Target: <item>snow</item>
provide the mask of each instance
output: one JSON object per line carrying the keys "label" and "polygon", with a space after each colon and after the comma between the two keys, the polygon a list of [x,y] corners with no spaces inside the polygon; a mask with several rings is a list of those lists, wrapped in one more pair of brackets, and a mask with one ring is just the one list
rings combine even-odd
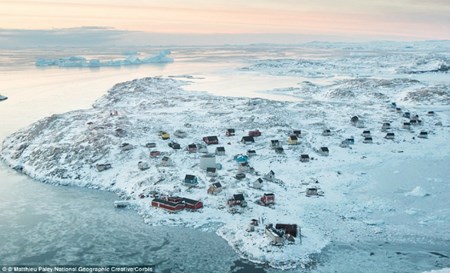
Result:
{"label": "snow", "polygon": [[161,63],[167,63],[174,62],[172,58],[167,56],[171,54],[170,50],[163,50],[154,56],[150,56],[139,58],[137,52],[128,51],[124,52],[125,59],[109,60],[89,59],[89,60],[82,56],[73,56],[65,57],[57,59],[50,59],[40,58],[36,61],[35,65],[39,67],[55,66],[62,67],[91,67],[118,66],[140,65],[144,64]]}
{"label": "snow", "polygon": [[[361,242],[415,242],[449,240],[449,210],[443,207],[449,189],[447,168],[443,167],[449,159],[448,135],[450,130],[449,85],[444,82],[437,83],[422,75],[420,80],[398,69],[406,64],[417,68],[415,55],[401,54],[378,55],[369,51],[333,59],[300,59],[261,60],[239,71],[299,76],[299,86],[264,91],[303,98],[299,101],[276,101],[257,98],[230,98],[185,90],[189,80],[202,80],[199,76],[183,74],[179,76],[143,78],[116,84],[89,109],[51,115],[4,139],[0,156],[12,167],[36,179],[47,183],[88,187],[116,192],[138,210],[146,223],[161,226],[187,226],[218,233],[243,258],[277,268],[288,269],[311,264],[313,257],[332,242],[348,243]],[[218,135],[219,145],[208,145],[205,152],[214,153],[216,146],[224,146],[227,154],[215,158],[222,167],[215,180],[223,185],[222,193],[209,196],[206,191],[212,181],[200,167],[201,153],[189,153],[183,149],[192,143],[202,143],[202,137]],[[201,200],[205,207],[197,212],[183,211],[173,214],[151,206],[151,192]],[[264,225],[277,223],[296,224],[301,228],[302,238],[280,247],[272,245],[264,232]],[[403,110],[418,114],[424,123],[407,130],[401,128],[405,118],[389,106],[393,100]],[[247,160],[254,171],[246,173],[246,178],[237,181],[238,165],[233,157],[252,149],[257,153]],[[227,200],[236,193],[243,193],[249,206],[231,212],[227,206]],[[264,180],[262,189],[253,188],[253,182],[271,170],[275,171],[276,181]],[[257,201],[265,193],[275,193],[275,205],[268,207],[259,205]],[[251,145],[241,143],[241,138],[256,128],[262,132]],[[197,175],[199,185],[188,189],[182,182],[186,174]],[[298,145],[288,145],[288,138],[293,130],[302,130]],[[394,140],[385,139],[386,132],[380,126],[389,121],[396,136]],[[269,145],[274,138],[280,140],[285,152],[278,155]],[[415,91],[437,89],[441,90],[430,97],[411,96]],[[349,119],[356,114],[364,123],[364,129],[352,126]],[[374,143],[365,145],[362,130],[370,130]],[[355,144],[345,148],[340,147],[341,141],[355,135]],[[169,156],[174,165],[166,167],[160,165],[161,156]],[[324,195],[307,197],[306,190],[316,187]],[[252,219],[262,220],[253,232],[246,231]],[[322,156],[316,151],[323,146],[330,148],[329,156]],[[96,164],[111,164],[112,168],[101,172],[96,169]],[[167,144],[172,140],[180,144],[182,150],[173,150]],[[171,140],[161,140],[159,131],[170,132]],[[299,159],[301,154],[309,154],[311,161],[302,164]],[[158,150],[163,154],[156,158],[148,157],[151,150]],[[228,137],[224,134],[228,128],[234,128],[237,135]],[[421,130],[428,131],[428,139],[416,138]],[[149,168],[142,171],[138,169],[138,162],[147,163]],[[126,151],[120,147],[127,142],[134,148]],[[176,131],[184,131],[183,138],[173,137]],[[137,62],[137,56],[130,54],[129,63]],[[330,129],[331,136],[321,135],[325,129]],[[156,148],[147,148],[146,143],[156,143]],[[74,58],[72,62],[87,62],[81,58]],[[434,116],[425,115],[430,110],[436,111]],[[117,129],[123,130],[123,134],[117,134]]]}
{"label": "snow", "polygon": [[423,272],[424,273],[450,273],[450,268],[442,268],[444,269],[434,270]]}
{"label": "snow", "polygon": [[431,195],[425,191],[422,187],[418,186],[409,192],[405,193],[405,196],[408,196],[423,197]]}

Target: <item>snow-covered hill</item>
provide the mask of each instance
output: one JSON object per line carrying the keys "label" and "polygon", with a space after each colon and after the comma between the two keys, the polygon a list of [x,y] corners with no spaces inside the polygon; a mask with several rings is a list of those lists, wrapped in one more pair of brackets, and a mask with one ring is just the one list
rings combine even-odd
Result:
{"label": "snow-covered hill", "polygon": [[[391,106],[386,96],[373,101],[371,92],[360,89],[358,101],[315,100],[293,103],[258,99],[221,97],[184,91],[183,86],[189,83],[171,78],[154,77],[135,80],[117,84],[90,109],[54,115],[39,121],[4,139],[0,156],[12,167],[40,181],[57,184],[83,186],[118,192],[121,197],[130,201],[150,225],[182,225],[217,231],[238,252],[247,259],[280,268],[289,268],[309,264],[311,254],[318,252],[331,241],[351,242],[358,240],[412,240],[425,237],[450,239],[441,220],[450,217],[448,211],[439,211],[437,219],[428,219],[434,226],[409,228],[390,221],[390,217],[422,217],[413,213],[413,206],[408,212],[397,210],[400,206],[395,202],[365,191],[385,183],[369,173],[371,169],[386,162],[407,162],[411,160],[448,160],[450,148],[448,141],[450,118],[448,106],[407,107],[402,110],[417,114],[424,123],[409,130],[402,129],[402,123],[407,120]],[[211,154],[218,145],[225,148],[226,154],[215,158],[222,167],[214,181],[223,184],[223,191],[216,195],[206,194],[212,179],[199,166],[201,153],[188,153],[184,148],[193,143],[201,144],[204,136],[218,135],[219,144],[206,147]],[[151,206],[152,194],[184,197],[203,201],[205,207],[197,212],[182,211],[177,213],[170,213]],[[295,243],[275,246],[264,232],[264,225],[271,223],[297,224],[301,229],[302,239],[296,238]],[[400,193],[399,198],[441,200],[440,189],[422,184],[411,187]],[[251,148],[257,154],[249,158],[249,165],[255,169],[246,173],[246,178],[239,180],[234,177],[239,171],[234,156],[247,153]],[[230,212],[226,201],[236,193],[243,193],[248,203],[247,207]],[[393,89],[421,83],[398,79],[391,83],[374,80],[370,81],[371,88],[376,89],[386,85]],[[276,182],[263,181],[262,189],[253,188],[253,182],[271,170],[275,172]],[[266,208],[257,202],[264,193],[275,193],[275,205]],[[252,144],[243,144],[240,139],[256,128],[263,132]],[[199,184],[195,187],[187,187],[182,183],[186,174],[198,176]],[[384,139],[386,132],[380,129],[384,122],[391,122],[395,140]],[[302,130],[298,145],[288,145],[288,138],[294,130]],[[356,115],[364,121],[365,129],[350,125],[350,118]],[[284,153],[277,153],[269,146],[275,138],[282,143]],[[371,130],[373,144],[365,144],[361,135],[363,130]],[[316,187],[324,196],[306,197],[306,189]],[[246,230],[253,218],[262,221],[253,233]],[[340,142],[354,135],[356,144],[343,148]],[[170,158],[173,166],[161,167],[161,158],[164,154]],[[330,156],[319,156],[318,149],[325,146],[329,148]],[[96,164],[111,164],[112,169],[97,171]],[[173,140],[180,144],[183,149],[173,150],[168,144]],[[171,140],[163,140],[159,135],[160,130],[171,134]],[[228,137],[224,134],[228,128],[234,128],[237,135]],[[155,158],[148,156],[151,150],[159,150],[162,155]],[[145,170],[138,169],[138,162],[148,162],[149,168]],[[300,162],[300,154],[309,154],[310,162]],[[418,138],[419,131],[428,131],[428,139]],[[173,137],[177,130],[185,131],[185,136]],[[330,129],[331,136],[321,135],[324,129]],[[156,148],[146,148],[147,143],[156,143]],[[427,195],[412,194],[420,190],[426,191]],[[131,149],[123,149],[125,143],[130,144]],[[432,116],[425,115],[432,110],[436,113]],[[346,89],[335,87],[342,93]]]}

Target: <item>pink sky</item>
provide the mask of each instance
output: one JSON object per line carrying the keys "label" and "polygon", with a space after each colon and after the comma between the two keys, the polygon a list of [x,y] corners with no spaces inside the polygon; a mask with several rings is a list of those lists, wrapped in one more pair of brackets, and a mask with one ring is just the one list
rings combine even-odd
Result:
{"label": "pink sky", "polygon": [[167,33],[204,34],[221,33],[284,33],[318,35],[336,35],[353,36],[362,35],[374,37],[397,37],[401,39],[450,39],[450,0],[374,0],[370,1],[362,0],[231,0],[224,1],[210,0],[44,0],[0,0],[0,29],[43,29],[68,28],[86,26],[102,26],[125,30]]}

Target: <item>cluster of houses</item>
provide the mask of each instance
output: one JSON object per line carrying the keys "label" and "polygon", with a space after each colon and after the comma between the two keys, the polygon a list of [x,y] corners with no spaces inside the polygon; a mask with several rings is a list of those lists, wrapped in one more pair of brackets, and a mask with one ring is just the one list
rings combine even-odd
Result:
{"label": "cluster of houses", "polygon": [[[216,156],[224,156],[226,152],[224,146],[219,146],[219,139],[216,135],[202,137],[203,143],[191,143],[184,150],[189,153],[200,153],[199,160],[199,167],[206,172],[206,176],[211,179],[206,194],[215,195],[220,194],[223,189],[222,184],[216,180],[221,165],[216,162]],[[155,197],[151,203],[152,207],[163,209],[169,212],[178,212],[184,210],[195,211],[203,208],[203,203],[198,200],[175,196]],[[288,241],[292,241],[300,234],[300,229],[294,224],[265,225],[264,232],[271,240],[274,245],[281,245]],[[254,149],[248,149],[245,154],[239,154],[234,156],[237,166],[236,180],[245,179],[247,173],[254,174],[255,170],[249,164],[249,159],[257,154]],[[402,113],[403,118],[410,120],[402,123],[402,128],[408,130],[413,126],[424,124],[418,115],[412,115],[408,112],[403,112],[394,104],[390,104],[396,113]],[[149,154],[150,158],[158,158],[162,156],[159,166],[164,167],[173,165],[169,157],[155,149],[157,144],[153,142],[144,145],[151,150]],[[226,199],[227,205],[231,208],[239,207],[244,208],[248,206],[243,193],[237,193]],[[251,188],[262,190],[264,181],[276,182],[275,174],[272,170],[250,184]],[[272,206],[275,202],[275,193],[264,193],[255,203],[264,206]],[[302,136],[302,130],[294,130],[287,136],[286,145],[298,145]],[[255,139],[263,134],[258,130],[253,130],[239,140],[243,144],[250,144],[255,143]],[[197,187],[199,183],[197,176],[187,173],[182,183],[188,187]],[[385,139],[393,140],[395,136],[390,122],[382,122],[381,131],[386,133]],[[181,149],[181,145],[171,140],[170,134],[160,130],[159,135],[162,140],[169,140],[168,146],[176,150]],[[271,139],[268,146],[278,154],[284,154],[282,143],[279,139]],[[317,187],[307,187],[305,196],[323,196],[323,192]],[[350,121],[352,125],[358,128],[365,128],[364,122],[359,116],[352,116]],[[370,130],[364,129],[361,134],[364,143],[373,143],[372,135]],[[324,146],[313,150],[321,156],[329,156],[330,152],[328,147]],[[341,141],[340,147],[348,147],[356,142],[353,136]],[[126,152],[136,147],[128,143],[123,143],[120,147],[121,151]],[[97,171],[104,171],[111,168],[111,164],[96,164]],[[299,158],[300,162],[307,163],[312,159],[309,154],[301,154]],[[149,164],[143,161],[138,161],[138,168],[142,171],[149,169]],[[188,135],[183,130],[176,130],[173,135],[178,138],[184,138]],[[236,135],[236,129],[226,129],[225,136],[231,137]],[[115,136],[124,137],[127,133],[121,129],[115,129]],[[331,136],[333,132],[329,129],[322,130],[322,136]],[[207,145],[216,145],[214,153],[208,153]],[[425,131],[421,131],[418,138],[427,138],[429,134]],[[258,226],[258,221],[252,221],[250,230],[254,230],[254,226]],[[428,111],[427,116],[434,116],[434,111]]]}

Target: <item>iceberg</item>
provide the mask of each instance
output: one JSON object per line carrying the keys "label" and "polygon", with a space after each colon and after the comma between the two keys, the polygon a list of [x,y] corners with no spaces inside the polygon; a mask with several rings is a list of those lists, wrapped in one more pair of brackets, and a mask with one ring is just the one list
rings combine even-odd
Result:
{"label": "iceberg", "polygon": [[174,61],[173,58],[167,56],[171,54],[171,50],[163,50],[156,55],[140,58],[135,54],[126,54],[126,57],[124,59],[110,60],[90,59],[89,60],[82,56],[70,56],[57,59],[52,59],[40,58],[36,60],[35,65],[38,67],[47,67],[51,66],[66,67],[105,67],[112,66],[116,67],[134,65],[148,64],[161,63],[170,63]]}

